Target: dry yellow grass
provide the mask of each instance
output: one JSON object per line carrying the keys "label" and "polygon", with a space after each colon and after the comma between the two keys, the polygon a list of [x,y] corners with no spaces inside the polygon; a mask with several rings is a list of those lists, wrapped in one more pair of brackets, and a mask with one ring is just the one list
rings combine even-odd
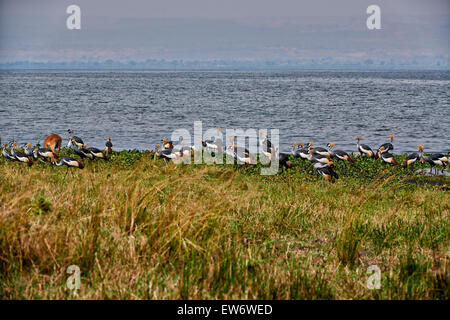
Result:
{"label": "dry yellow grass", "polygon": [[[366,186],[355,179],[341,179],[333,184],[307,176],[295,170],[274,177],[265,177],[230,166],[178,166],[154,159],[147,154],[130,166],[114,162],[88,162],[84,170],[75,170],[64,179],[65,169],[38,165],[28,168],[16,163],[0,162],[0,297],[6,299],[354,299],[449,299],[449,194],[435,187],[407,186],[397,182],[376,181]],[[81,270],[81,289],[75,293],[66,287],[68,265],[78,265]],[[367,268],[374,263],[382,270],[380,291],[366,288]]]}

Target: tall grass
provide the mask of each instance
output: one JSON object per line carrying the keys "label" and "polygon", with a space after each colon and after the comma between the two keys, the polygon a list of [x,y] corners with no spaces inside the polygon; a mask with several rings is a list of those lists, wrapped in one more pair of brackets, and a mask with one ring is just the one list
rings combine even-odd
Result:
{"label": "tall grass", "polygon": [[[86,167],[64,177],[66,168],[51,168],[45,164],[37,164],[30,168],[0,160],[0,294],[3,299],[364,299],[448,299],[449,231],[449,194],[438,187],[404,184],[404,171],[374,163],[367,173],[359,175],[366,159],[352,167],[338,162],[341,178],[331,185],[313,174],[307,164],[299,161],[294,168],[269,177],[260,176],[257,167],[205,165],[176,165],[155,159],[152,154],[134,151],[117,153],[108,161],[85,161]],[[67,267],[74,264],[81,268],[81,289],[75,294],[66,287]],[[373,263],[382,269],[382,286],[380,290],[366,289],[367,269]]]}

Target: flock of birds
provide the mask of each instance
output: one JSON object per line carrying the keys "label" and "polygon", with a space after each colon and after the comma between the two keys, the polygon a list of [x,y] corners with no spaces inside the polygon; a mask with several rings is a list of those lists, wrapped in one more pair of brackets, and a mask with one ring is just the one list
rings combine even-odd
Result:
{"label": "flock of birds", "polygon": [[[260,131],[260,144],[262,148],[262,153],[271,160],[278,159],[280,167],[290,167],[289,155],[291,155],[296,158],[301,158],[314,163],[313,168],[328,181],[339,178],[337,174],[332,167],[333,163],[332,159],[338,159],[343,161],[354,162],[354,160],[347,152],[340,150],[334,150],[335,143],[328,143],[327,148],[319,147],[314,147],[314,143],[310,142],[306,144],[294,142],[291,149],[291,154],[279,152],[279,148],[274,146],[267,137],[267,133]],[[394,150],[393,142],[394,136],[391,134],[389,142],[383,144],[374,152],[368,145],[360,143],[361,137],[357,137],[357,147],[358,151],[353,157],[365,156],[376,159],[380,158],[382,161],[391,165],[397,165],[395,158],[389,151]],[[165,158],[180,162],[186,157],[191,157],[196,150],[195,146],[189,146],[183,145],[181,149],[175,149],[172,141],[168,141],[164,138],[161,145],[156,145],[157,155],[161,158]],[[422,145],[418,145],[418,153],[413,153],[408,156],[402,166],[405,168],[417,161],[430,164],[433,167],[441,166],[443,170],[449,162],[448,156],[440,153],[429,155],[423,155],[425,147]],[[232,144],[227,145],[225,151],[226,154],[242,163],[251,164],[256,164],[255,156],[250,153],[248,149],[234,145],[236,137],[231,137]],[[202,147],[218,153],[222,155],[223,149],[223,142],[220,138],[213,140],[202,140]]]}
{"label": "flock of birds", "polygon": [[[3,145],[2,156],[11,161],[15,161],[24,163],[30,166],[36,161],[40,160],[56,166],[61,166],[65,165],[67,169],[72,168],[76,168],[83,169],[84,167],[82,160],[71,157],[64,157],[57,161],[60,151],[62,143],[62,138],[57,134],[52,133],[44,139],[43,148],[31,148],[31,143],[24,144],[24,152],[17,151],[17,142],[6,143]],[[74,130],[68,129],[68,142],[67,147],[73,149],[76,154],[81,158],[87,158],[91,160],[97,159],[107,159],[106,154],[112,154],[112,147],[111,138],[108,136],[105,146],[105,152],[95,147],[88,147],[81,138],[72,135]],[[10,149],[8,152],[8,145]]]}
{"label": "flock of birds", "polygon": [[[44,141],[43,148],[31,148],[31,143],[27,143],[24,147],[24,152],[17,151],[17,143],[4,144],[2,155],[9,160],[25,163],[31,166],[34,161],[41,160],[56,166],[66,165],[67,169],[72,168],[84,169],[82,159],[87,158],[91,160],[98,159],[107,159],[106,154],[112,154],[112,148],[111,137],[107,138],[104,151],[94,147],[88,147],[81,138],[73,135],[73,130],[69,129],[67,147],[71,148],[81,159],[77,159],[73,157],[63,157],[58,161],[62,140],[58,134],[50,134]],[[328,143],[327,148],[319,147],[314,147],[314,143],[310,142],[306,144],[294,142],[291,149],[291,153],[280,153],[278,146],[275,147],[267,137],[267,133],[260,131],[260,144],[262,148],[262,153],[272,161],[279,160],[279,167],[291,167],[289,156],[304,159],[313,163],[314,169],[328,181],[339,178],[332,167],[334,158],[344,161],[354,162],[352,156],[341,150],[334,150],[334,143]],[[390,141],[381,145],[375,152],[368,145],[360,143],[361,137],[357,137],[357,146],[358,152],[354,154],[354,158],[363,156],[381,160],[389,165],[398,165],[390,151],[394,149],[393,142],[394,136],[390,135]],[[162,143],[156,146],[156,156],[160,158],[169,159],[179,163],[187,158],[191,158],[197,149],[195,146],[187,146],[182,142],[181,148],[175,148],[173,142],[163,138]],[[423,155],[425,147],[419,144],[417,153],[409,154],[403,164],[405,168],[417,161],[430,164],[437,171],[437,167],[445,168],[449,162],[448,156],[440,153],[429,155]],[[238,147],[235,143],[236,137],[231,137],[232,144],[228,144],[225,149],[226,154],[242,163],[249,164],[257,164],[256,157],[243,147]],[[218,154],[223,154],[223,140],[218,138],[213,140],[201,140],[202,147]]]}

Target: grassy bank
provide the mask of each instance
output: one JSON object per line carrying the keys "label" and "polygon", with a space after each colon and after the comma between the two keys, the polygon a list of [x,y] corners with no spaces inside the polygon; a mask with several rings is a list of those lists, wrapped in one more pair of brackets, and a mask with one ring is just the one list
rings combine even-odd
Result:
{"label": "grassy bank", "polygon": [[[5,299],[264,299],[450,299],[449,258],[449,178],[434,179],[435,185],[416,183],[430,180],[413,174],[421,165],[417,164],[408,169],[393,167],[371,159],[359,159],[353,164],[336,161],[336,170],[340,177],[335,183],[328,183],[314,173],[309,163],[296,161],[294,167],[275,176],[260,176],[258,167],[223,165],[177,165],[153,158],[151,152],[116,152],[109,161],[84,161],[86,166],[83,170],[73,170],[73,177],[62,167],[50,168],[48,164],[35,164],[31,168],[0,159],[0,298]],[[66,288],[68,265],[78,265],[81,270],[81,288],[76,295]],[[381,290],[370,290],[366,288],[367,268],[374,263],[381,269]]]}

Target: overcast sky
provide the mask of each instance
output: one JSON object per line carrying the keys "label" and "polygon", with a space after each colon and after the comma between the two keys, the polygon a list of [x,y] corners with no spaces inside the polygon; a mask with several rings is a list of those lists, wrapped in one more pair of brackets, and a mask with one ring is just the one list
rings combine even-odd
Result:
{"label": "overcast sky", "polygon": [[[199,60],[226,59],[248,60],[257,59],[294,59],[306,57],[359,58],[363,59],[396,56],[439,56],[450,57],[450,0],[421,1],[417,0],[374,1],[360,0],[275,0],[52,0],[0,0],[0,62],[25,60],[36,61],[68,61],[76,59],[94,60],[117,59],[123,60],[160,59],[195,59]],[[66,7],[74,3],[81,8],[81,30],[67,30],[66,25]],[[368,30],[366,26],[366,9],[372,3],[381,7],[381,30]]]}

